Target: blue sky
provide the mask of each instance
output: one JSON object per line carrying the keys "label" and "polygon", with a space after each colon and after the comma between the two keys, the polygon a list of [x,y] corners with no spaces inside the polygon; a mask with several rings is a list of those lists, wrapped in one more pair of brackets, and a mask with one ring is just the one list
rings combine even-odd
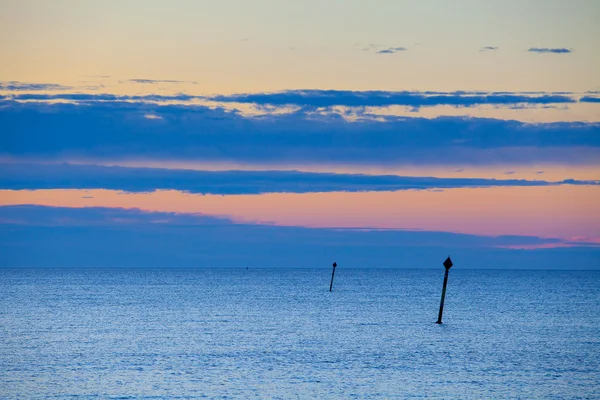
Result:
{"label": "blue sky", "polygon": [[[5,265],[89,265],[102,262],[122,266],[164,262],[175,252],[174,265],[198,266],[275,265],[286,249],[300,267],[338,259],[350,265],[427,266],[456,248],[457,264],[520,268],[583,268],[600,264],[600,122],[600,4],[596,1],[324,1],[140,1],[8,0],[0,3],[0,45],[4,51],[0,72],[0,243]],[[112,256],[98,257],[101,242]],[[193,251],[198,240],[212,244]],[[134,257],[147,247],[155,248],[144,256]]]}

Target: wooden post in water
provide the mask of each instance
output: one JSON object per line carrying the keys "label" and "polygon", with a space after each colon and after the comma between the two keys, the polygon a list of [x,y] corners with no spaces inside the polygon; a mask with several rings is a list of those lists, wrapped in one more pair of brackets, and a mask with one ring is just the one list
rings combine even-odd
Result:
{"label": "wooden post in water", "polygon": [[444,262],[443,264],[445,268],[445,274],[443,284],[443,288],[441,298],[440,306],[439,310],[438,319],[436,322],[438,324],[442,324],[442,317],[445,297],[448,278],[449,269],[453,266],[453,264],[449,256],[448,257]]}
{"label": "wooden post in water", "polygon": [[330,287],[330,293],[332,290],[333,281],[334,279],[335,269],[337,266],[336,262],[333,263],[333,268],[331,280]]}

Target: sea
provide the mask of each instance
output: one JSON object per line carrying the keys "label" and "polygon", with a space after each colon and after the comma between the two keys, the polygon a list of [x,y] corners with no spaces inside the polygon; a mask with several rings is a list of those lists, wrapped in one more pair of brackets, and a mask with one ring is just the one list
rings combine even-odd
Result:
{"label": "sea", "polygon": [[445,270],[348,269],[338,266],[330,293],[331,268],[280,269],[242,268],[135,268],[0,269],[0,399],[184,399],[207,398],[274,399],[538,399],[600,399],[600,271],[484,270],[450,269],[442,324],[436,324]]}

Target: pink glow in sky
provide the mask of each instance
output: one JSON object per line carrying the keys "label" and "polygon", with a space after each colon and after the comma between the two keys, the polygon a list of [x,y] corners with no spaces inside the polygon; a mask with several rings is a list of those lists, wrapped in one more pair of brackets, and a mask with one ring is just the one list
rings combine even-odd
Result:
{"label": "pink glow in sky", "polygon": [[551,187],[520,187],[468,188],[420,191],[374,192],[349,193],[345,192],[292,194],[279,193],[256,195],[195,195],[172,190],[147,193],[127,193],[109,190],[70,190],[0,191],[0,205],[29,204],[66,207],[121,207],[164,212],[195,213],[231,217],[234,221],[294,226],[321,227],[410,229],[444,231],[484,235],[529,235],[570,239],[577,237],[592,240],[600,238],[600,188],[592,186],[577,186],[564,185]]}

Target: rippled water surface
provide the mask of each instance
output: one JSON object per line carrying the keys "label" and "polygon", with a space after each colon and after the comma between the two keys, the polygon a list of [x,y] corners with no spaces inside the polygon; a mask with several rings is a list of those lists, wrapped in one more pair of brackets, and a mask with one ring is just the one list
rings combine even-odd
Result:
{"label": "rippled water surface", "polygon": [[600,272],[518,271],[470,271],[451,269],[443,325],[435,325],[444,270],[345,269],[337,267],[333,292],[329,292],[330,269],[277,270],[273,269],[0,269],[0,399],[44,398],[416,398],[600,398]]}

